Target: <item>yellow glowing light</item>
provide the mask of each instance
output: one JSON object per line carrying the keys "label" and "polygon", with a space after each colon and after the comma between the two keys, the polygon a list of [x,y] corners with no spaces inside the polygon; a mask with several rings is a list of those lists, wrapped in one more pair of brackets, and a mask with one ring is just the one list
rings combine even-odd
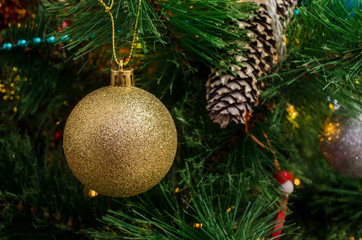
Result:
{"label": "yellow glowing light", "polygon": [[90,190],[88,194],[90,197],[94,197],[98,196],[98,193],[96,191],[92,190]]}
{"label": "yellow glowing light", "polygon": [[331,103],[329,104],[329,108],[333,111],[335,111],[334,105]]}
{"label": "yellow glowing light", "polygon": [[234,209],[235,209],[235,206],[232,206],[228,208],[227,211],[228,212],[229,212]]}
{"label": "yellow glowing light", "polygon": [[19,23],[17,25],[19,29],[21,26],[21,24]]}
{"label": "yellow glowing light", "polygon": [[197,35],[194,36],[197,38],[199,38],[199,36]]}
{"label": "yellow glowing light", "polygon": [[18,70],[17,67],[13,67],[13,71],[17,71]]}
{"label": "yellow glowing light", "polygon": [[178,193],[179,192],[179,188],[178,186],[175,190],[175,193]]}
{"label": "yellow glowing light", "polygon": [[17,112],[17,108],[16,105],[13,109],[14,112]]}
{"label": "yellow glowing light", "polygon": [[5,94],[3,97],[3,100],[7,100],[8,98],[7,94],[6,96]]}
{"label": "yellow glowing light", "polygon": [[293,105],[289,104],[288,103],[287,109],[286,109],[288,113],[287,119],[292,123],[295,123],[295,121],[294,121],[298,115],[298,113],[295,109]]}
{"label": "yellow glowing light", "polygon": [[194,223],[193,226],[195,228],[202,228],[203,227],[202,223]]}
{"label": "yellow glowing light", "polygon": [[56,122],[56,125],[59,125],[60,123],[60,121]]}
{"label": "yellow glowing light", "polygon": [[301,183],[300,179],[296,178],[294,180],[294,184],[297,186],[299,186]]}
{"label": "yellow glowing light", "polygon": [[354,82],[357,84],[359,84],[359,81],[357,80]]}
{"label": "yellow glowing light", "polygon": [[191,9],[195,6],[192,5],[188,8]]}

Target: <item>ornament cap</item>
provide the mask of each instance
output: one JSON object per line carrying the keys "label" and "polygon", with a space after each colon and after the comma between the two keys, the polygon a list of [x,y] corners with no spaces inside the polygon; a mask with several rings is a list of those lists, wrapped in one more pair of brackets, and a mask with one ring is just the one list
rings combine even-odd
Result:
{"label": "ornament cap", "polygon": [[110,86],[117,87],[129,87],[134,86],[134,70],[132,69],[123,69],[121,70],[111,70],[111,79]]}

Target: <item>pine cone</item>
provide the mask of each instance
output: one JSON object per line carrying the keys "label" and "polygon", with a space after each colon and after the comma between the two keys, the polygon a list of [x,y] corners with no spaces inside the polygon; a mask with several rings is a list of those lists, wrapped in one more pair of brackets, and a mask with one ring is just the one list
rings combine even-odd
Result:
{"label": "pine cone", "polygon": [[[293,11],[294,9],[297,5],[298,1],[290,0],[277,0],[276,5],[277,3],[277,11],[278,15],[281,19],[283,21],[287,24],[288,24],[290,20],[293,15]],[[286,25],[284,25],[285,30],[286,29]]]}
{"label": "pine cone", "polygon": [[[237,74],[225,73],[224,69],[213,69],[206,84],[207,90],[206,97],[208,101],[207,110],[210,111],[210,118],[222,128],[226,127],[231,121],[244,124],[245,118],[252,113],[252,107],[257,105],[260,92],[257,82],[258,78],[268,75],[272,70],[272,65],[277,62],[277,56],[276,41],[273,35],[272,20],[268,13],[266,6],[260,3],[260,8],[255,11],[256,18],[249,22],[238,22],[238,27],[248,30],[248,35],[251,40],[249,44],[242,46],[238,46],[236,50],[244,48],[243,55],[235,55],[234,58],[237,62],[242,62],[242,64],[229,64],[229,69]],[[295,6],[298,1],[288,0],[278,0],[277,5],[277,10],[278,18],[282,18],[289,17],[288,9]],[[282,20],[286,24],[288,20]]]}

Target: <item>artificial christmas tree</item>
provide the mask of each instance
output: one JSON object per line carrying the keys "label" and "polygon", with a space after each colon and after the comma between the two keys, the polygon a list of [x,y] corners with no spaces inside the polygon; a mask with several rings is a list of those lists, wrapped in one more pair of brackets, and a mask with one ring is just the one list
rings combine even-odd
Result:
{"label": "artificial christmas tree", "polygon": [[[289,239],[293,240],[316,239],[358,239],[362,237],[361,180],[344,176],[332,169],[325,161],[319,147],[325,121],[334,114],[357,120],[360,113],[361,95],[361,14],[359,2],[336,0],[309,1],[297,8],[298,12],[291,18],[292,2],[276,3],[276,15],[283,33],[288,54],[279,54],[277,39],[261,21],[264,17],[255,15],[255,11],[264,11],[259,3],[221,0],[165,1],[114,0],[113,9],[107,9],[98,1],[43,1],[38,4],[25,0],[18,5],[31,13],[19,24],[13,23],[1,32],[0,51],[0,239],[7,239],[214,239]],[[113,43],[116,57],[129,62],[128,66],[135,69],[135,86],[153,93],[169,110],[177,129],[177,153],[171,169],[159,184],[144,193],[129,198],[114,198],[105,196],[84,185],[72,174],[63,153],[63,136],[66,120],[75,106],[88,94],[109,84],[111,70],[118,71],[119,61],[113,56]],[[220,76],[230,75],[230,82],[239,77],[238,68],[245,73],[245,79],[237,83],[242,91],[228,94],[236,101],[244,96],[252,109],[252,99],[260,104],[253,107],[252,119],[242,124],[229,124],[221,118],[226,127],[222,128],[212,122],[206,109],[205,87],[211,69],[220,70]],[[253,44],[252,34],[264,46],[270,46],[262,39],[275,40],[275,64],[260,65],[268,60],[249,51],[256,49],[257,40]],[[263,74],[253,83],[246,75],[245,66]],[[96,142],[101,139],[90,130],[88,140]],[[246,58],[254,62],[260,61],[258,67],[243,62]],[[137,138],[131,138],[137,146],[145,145]],[[132,118],[153,117],[143,113]],[[135,51],[131,58],[127,57],[133,45]],[[146,141],[153,139],[151,133],[144,135]],[[107,107],[99,104],[100,111],[107,111]],[[114,19],[114,32],[110,16],[110,12]],[[214,81],[214,88],[223,88]],[[117,138],[117,134],[109,134],[110,138]],[[110,7],[111,0],[103,3]],[[103,162],[110,156],[105,154]]]}

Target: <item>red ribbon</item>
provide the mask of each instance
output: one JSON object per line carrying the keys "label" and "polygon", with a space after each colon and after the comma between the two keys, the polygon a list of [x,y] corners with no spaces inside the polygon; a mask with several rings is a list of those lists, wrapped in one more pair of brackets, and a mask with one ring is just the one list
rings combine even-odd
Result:
{"label": "red ribbon", "polygon": [[[273,233],[271,237],[274,238],[274,237],[279,237],[274,240],[279,240],[279,238],[280,234],[281,236],[282,230],[281,228],[283,227],[286,215],[287,209],[287,205],[289,196],[287,196],[281,204],[282,209],[278,212],[277,219],[277,224],[274,228],[275,232]],[[278,230],[279,229],[281,230]]]}

